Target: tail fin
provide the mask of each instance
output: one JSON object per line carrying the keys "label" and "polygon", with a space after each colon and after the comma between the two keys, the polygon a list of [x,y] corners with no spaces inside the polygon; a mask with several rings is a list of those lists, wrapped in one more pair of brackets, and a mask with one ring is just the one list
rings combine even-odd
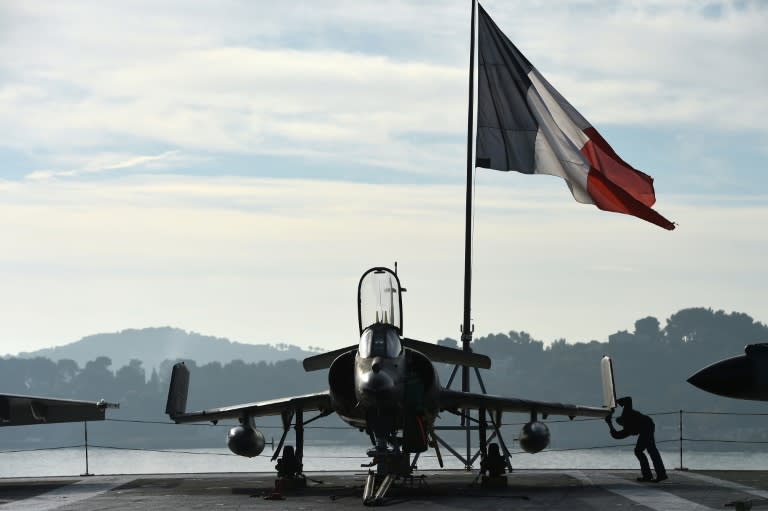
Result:
{"label": "tail fin", "polygon": [[610,357],[604,356],[601,360],[601,372],[603,396],[603,407],[612,409],[616,408],[616,397],[612,361]]}
{"label": "tail fin", "polygon": [[177,416],[185,413],[186,409],[189,381],[189,371],[184,362],[179,362],[173,366],[166,407],[166,413],[173,419]]}

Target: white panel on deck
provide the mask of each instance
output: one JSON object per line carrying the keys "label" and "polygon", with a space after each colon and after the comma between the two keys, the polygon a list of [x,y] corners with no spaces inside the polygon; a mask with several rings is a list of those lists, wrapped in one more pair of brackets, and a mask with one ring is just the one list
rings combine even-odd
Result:
{"label": "white panel on deck", "polygon": [[663,484],[647,483],[634,483],[620,477],[605,473],[601,473],[594,478],[581,471],[566,471],[565,473],[587,485],[598,487],[641,505],[659,511],[710,511],[714,509],[686,499],[665,491]]}
{"label": "white panel on deck", "polygon": [[68,484],[50,491],[26,499],[9,502],[0,506],[0,510],[29,511],[50,511],[88,499],[109,491],[136,479],[136,477],[99,477],[84,479],[72,484]]}

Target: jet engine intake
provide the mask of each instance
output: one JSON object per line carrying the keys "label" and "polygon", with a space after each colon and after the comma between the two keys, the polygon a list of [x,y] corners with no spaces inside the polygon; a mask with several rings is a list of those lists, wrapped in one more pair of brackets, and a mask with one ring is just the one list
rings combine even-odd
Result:
{"label": "jet engine intake", "polygon": [[227,446],[233,453],[237,455],[251,458],[259,455],[264,450],[265,444],[265,438],[262,432],[257,429],[247,426],[239,425],[230,429],[227,436]]}
{"label": "jet engine intake", "polygon": [[355,392],[354,371],[355,373],[355,355],[356,351],[352,350],[345,353],[336,358],[329,369],[328,376],[329,389],[334,410],[342,417],[348,417],[355,414],[357,403]]}
{"label": "jet engine intake", "polygon": [[534,454],[541,451],[549,445],[550,439],[550,433],[548,428],[544,423],[538,422],[529,422],[523,426],[519,438],[519,442],[524,451]]}

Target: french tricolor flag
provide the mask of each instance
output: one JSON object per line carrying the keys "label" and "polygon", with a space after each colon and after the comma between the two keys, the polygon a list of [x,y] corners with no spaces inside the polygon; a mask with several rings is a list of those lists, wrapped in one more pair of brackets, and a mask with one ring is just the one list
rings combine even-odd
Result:
{"label": "french tricolor flag", "polygon": [[478,85],[476,147],[476,166],[504,171],[515,171],[528,174],[548,174],[564,178],[577,202],[593,204],[603,210],[633,215],[669,230],[675,229],[675,225],[652,209],[655,197],[652,178],[623,161],[585,118],[552,87],[502,32],[482,7],[478,5],[479,11],[478,38]]}

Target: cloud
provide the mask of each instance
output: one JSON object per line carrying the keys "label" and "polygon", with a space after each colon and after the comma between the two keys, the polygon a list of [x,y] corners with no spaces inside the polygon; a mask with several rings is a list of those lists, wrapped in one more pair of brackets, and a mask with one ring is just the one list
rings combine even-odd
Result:
{"label": "cloud", "polygon": [[119,170],[131,168],[160,168],[172,161],[178,163],[180,159],[180,151],[165,151],[158,155],[136,155],[114,154],[103,154],[88,158],[80,168],[67,170],[38,170],[25,175],[26,180],[45,180],[55,178],[66,178],[115,170]]}
{"label": "cloud", "polygon": [[[166,147],[186,151],[325,158],[419,173],[461,172],[461,146],[405,137],[402,133],[461,135],[466,128],[467,10],[443,2],[327,3],[321,7],[264,5],[233,2],[225,10],[201,3],[168,3],[148,17],[142,3],[119,7],[84,1],[52,6],[5,4],[8,31],[0,43],[0,123],[6,147],[49,154],[66,151],[103,152],[103,147],[129,147],[131,153],[148,154],[148,147]],[[714,15],[695,2],[617,3],[608,8],[601,2],[519,4],[489,1],[486,7],[498,23],[559,90],[593,122],[642,125],[708,126],[712,129],[766,133],[768,70],[761,64],[768,47],[768,8],[762,3],[726,3]]]}
{"label": "cloud", "polygon": [[[20,182],[0,191],[0,239],[15,240],[0,253],[1,301],[6,305],[6,319],[0,327],[3,338],[27,342],[61,342],[94,332],[149,325],[171,324],[252,342],[288,341],[335,348],[355,338],[355,290],[360,273],[370,266],[398,263],[408,292],[406,310],[407,335],[431,340],[455,334],[461,316],[464,194],[463,186],[374,185],[324,181],[241,178],[203,178],[127,175],[104,182],[60,181]],[[746,204],[737,197],[664,197],[658,209],[681,226],[672,233],[633,218],[575,203],[560,180],[526,176],[485,174],[479,178],[475,217],[473,314],[478,334],[522,328],[545,340],[603,338],[649,313],[663,319],[680,308],[701,305],[746,312],[764,321],[768,316],[763,296],[768,280],[764,263],[768,236],[752,227],[768,221],[765,198]],[[49,321],[34,321],[42,313]]]}
{"label": "cloud", "polygon": [[[311,340],[331,348],[355,339],[354,292],[358,275],[369,266],[400,261],[409,292],[406,321],[411,336],[432,339],[455,334],[461,311],[464,145],[468,51],[468,3],[435,1],[386,3],[344,0],[322,3],[197,2],[133,3],[118,7],[104,2],[0,3],[0,146],[25,157],[26,180],[0,180],[0,239],[14,241],[0,251],[0,300],[7,308],[0,337],[29,343],[73,340],[84,334],[152,324],[170,324],[256,342]],[[520,327],[546,339],[599,337],[628,326],[642,314],[660,317],[692,304],[740,310],[765,320],[765,235],[752,227],[767,221],[765,197],[661,196],[658,210],[681,225],[674,233],[574,203],[561,180],[479,172],[476,215],[474,316],[480,334]],[[767,6],[760,2],[724,2],[712,10],[693,0],[611,3],[596,1],[513,2],[486,0],[483,4],[505,32],[565,97],[598,127],[604,123],[660,132],[674,140],[657,159],[691,162],[676,176],[718,178],[745,153],[768,136],[764,119],[768,117]],[[227,157],[278,177],[287,158],[321,167],[321,180],[235,178]],[[448,185],[371,185],[331,181],[335,164],[371,174],[359,180],[386,180],[392,170],[423,176]],[[187,177],[204,158],[209,177]],[[723,139],[724,143],[703,149],[701,140]],[[270,169],[266,163],[273,156],[286,157]],[[754,170],[755,190],[763,176]],[[729,151],[727,140],[742,140]]]}
{"label": "cloud", "polygon": [[563,94],[584,109],[590,119],[596,122],[647,124],[669,123],[717,125],[717,129],[765,132],[759,121],[768,111],[768,102],[761,91],[768,86],[768,68],[757,64],[768,49],[768,37],[762,27],[768,22],[768,6],[763,2],[723,2],[721,15],[712,17],[699,1],[673,2],[617,2],[607,9],[602,2],[585,2],[556,9],[547,4],[538,4],[522,13],[499,4],[492,12],[502,27],[513,27],[506,32],[515,40],[519,37],[520,47]]}

